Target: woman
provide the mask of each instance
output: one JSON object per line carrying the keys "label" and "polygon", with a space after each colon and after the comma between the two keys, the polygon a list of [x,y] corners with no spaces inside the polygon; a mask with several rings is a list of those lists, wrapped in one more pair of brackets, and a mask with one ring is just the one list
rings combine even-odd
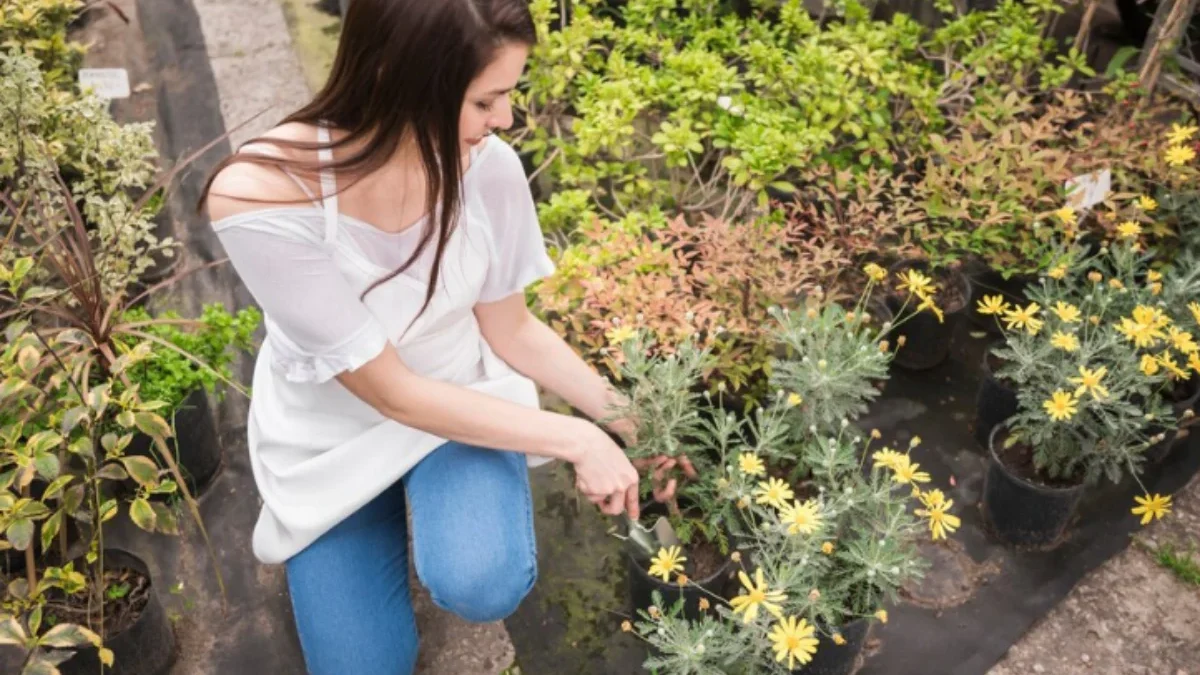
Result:
{"label": "woman", "polygon": [[[522,289],[552,271],[520,161],[514,151],[491,133],[512,125],[511,96],[536,34],[524,0],[353,0],[330,78],[315,100],[220,164],[206,192],[206,206],[230,260],[266,315],[267,334],[255,370],[249,427],[252,468],[264,505],[252,539],[256,556],[265,563],[284,562],[304,657],[313,675],[410,673],[416,661],[418,639],[408,591],[406,503],[410,513],[415,568],[436,604],[472,621],[497,621],[511,614],[534,583],[536,561],[527,466],[558,458],[574,464],[578,489],[606,514],[638,516],[638,474],[608,433],[589,421],[538,410],[535,381],[595,420],[608,416],[617,395],[562,340],[526,310]],[[658,481],[674,463],[661,457],[652,464]],[[618,420],[609,429],[628,438],[633,424]],[[672,481],[655,489],[660,500],[674,490]]]}

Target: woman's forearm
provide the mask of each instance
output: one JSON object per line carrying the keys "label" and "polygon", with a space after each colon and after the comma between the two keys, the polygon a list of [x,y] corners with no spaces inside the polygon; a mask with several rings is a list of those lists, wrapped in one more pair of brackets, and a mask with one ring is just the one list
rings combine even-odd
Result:
{"label": "woman's forearm", "polygon": [[406,368],[391,349],[357,371],[342,374],[338,379],[349,390],[384,415],[401,423],[452,441],[488,448],[513,451],[577,462],[589,444],[588,434],[597,432],[594,427],[579,419],[517,404],[460,386],[423,377]]}
{"label": "woman's forearm", "polygon": [[613,416],[612,408],[619,400],[619,396],[606,380],[584,362],[574,350],[548,326],[531,315],[510,334],[492,344],[493,349],[512,367],[563,399],[570,405],[594,420],[602,420]]}

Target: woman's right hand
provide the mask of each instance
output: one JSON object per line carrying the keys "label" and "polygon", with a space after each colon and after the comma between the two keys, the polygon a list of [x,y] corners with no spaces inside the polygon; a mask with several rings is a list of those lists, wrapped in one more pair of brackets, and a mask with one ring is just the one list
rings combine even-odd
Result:
{"label": "woman's right hand", "polygon": [[627,510],[635,521],[639,516],[639,474],[624,452],[607,433],[593,423],[580,419],[578,431],[573,440],[576,444],[574,464],[576,475],[576,487],[588,500],[600,507],[604,514],[616,516]]}

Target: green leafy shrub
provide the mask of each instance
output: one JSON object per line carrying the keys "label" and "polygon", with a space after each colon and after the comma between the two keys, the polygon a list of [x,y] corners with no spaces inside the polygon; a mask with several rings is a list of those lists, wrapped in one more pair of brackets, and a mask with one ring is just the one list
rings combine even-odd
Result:
{"label": "green leafy shrub", "polygon": [[512,134],[518,149],[529,154],[554,192],[571,191],[547,209],[553,227],[571,226],[564,204],[580,205],[583,192],[591,196],[591,210],[614,219],[655,205],[669,211],[738,217],[755,204],[765,204],[768,185],[791,191],[790,174],[814,163],[842,167],[888,166],[896,146],[920,143],[923,132],[940,127],[934,69],[920,54],[922,27],[902,14],[889,23],[873,22],[861,6],[847,2],[844,20],[820,28],[797,0],[788,0],[772,10],[766,2],[759,11],[743,19],[722,3],[703,0],[629,0],[616,20],[596,0],[571,3],[570,21],[560,21],[557,1],[541,0],[532,4],[541,39],[531,58],[527,85],[516,99],[524,123]]}
{"label": "green leafy shrub", "polygon": [[[261,321],[261,312],[253,306],[232,314],[221,305],[213,304],[205,307],[199,320],[184,320],[174,311],[163,312],[153,319],[145,309],[136,309],[126,313],[124,321],[132,325],[147,324],[144,333],[152,338],[152,354],[127,370],[131,381],[138,385],[141,396],[147,399],[166,402],[168,411],[174,411],[194,389],[203,388],[211,393],[218,382],[234,379],[230,367],[239,351],[248,351],[254,348],[253,337]],[[129,349],[133,344],[123,343]]]}

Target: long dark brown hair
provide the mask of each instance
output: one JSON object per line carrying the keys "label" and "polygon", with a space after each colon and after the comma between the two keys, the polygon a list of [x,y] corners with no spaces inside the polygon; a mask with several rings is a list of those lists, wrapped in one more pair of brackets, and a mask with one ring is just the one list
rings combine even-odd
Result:
{"label": "long dark brown hair", "polygon": [[526,0],[351,0],[344,22],[335,60],[326,84],[310,103],[284,119],[281,123],[325,124],[345,134],[328,144],[259,137],[250,143],[271,143],[280,148],[309,152],[359,145],[359,149],[328,164],[239,152],[224,159],[213,170],[201,195],[202,206],[217,173],[235,161],[284,168],[312,179],[323,169],[346,174],[350,179],[343,187],[381,167],[410,135],[418,147],[426,181],[425,212],[430,213],[414,253],[396,270],[373,283],[363,295],[407,270],[436,238],[436,253],[421,313],[429,306],[437,283],[442,257],[460,210],[462,169],[458,120],[469,83],[490,63],[498,46],[513,42],[532,46],[536,41],[536,32]]}

